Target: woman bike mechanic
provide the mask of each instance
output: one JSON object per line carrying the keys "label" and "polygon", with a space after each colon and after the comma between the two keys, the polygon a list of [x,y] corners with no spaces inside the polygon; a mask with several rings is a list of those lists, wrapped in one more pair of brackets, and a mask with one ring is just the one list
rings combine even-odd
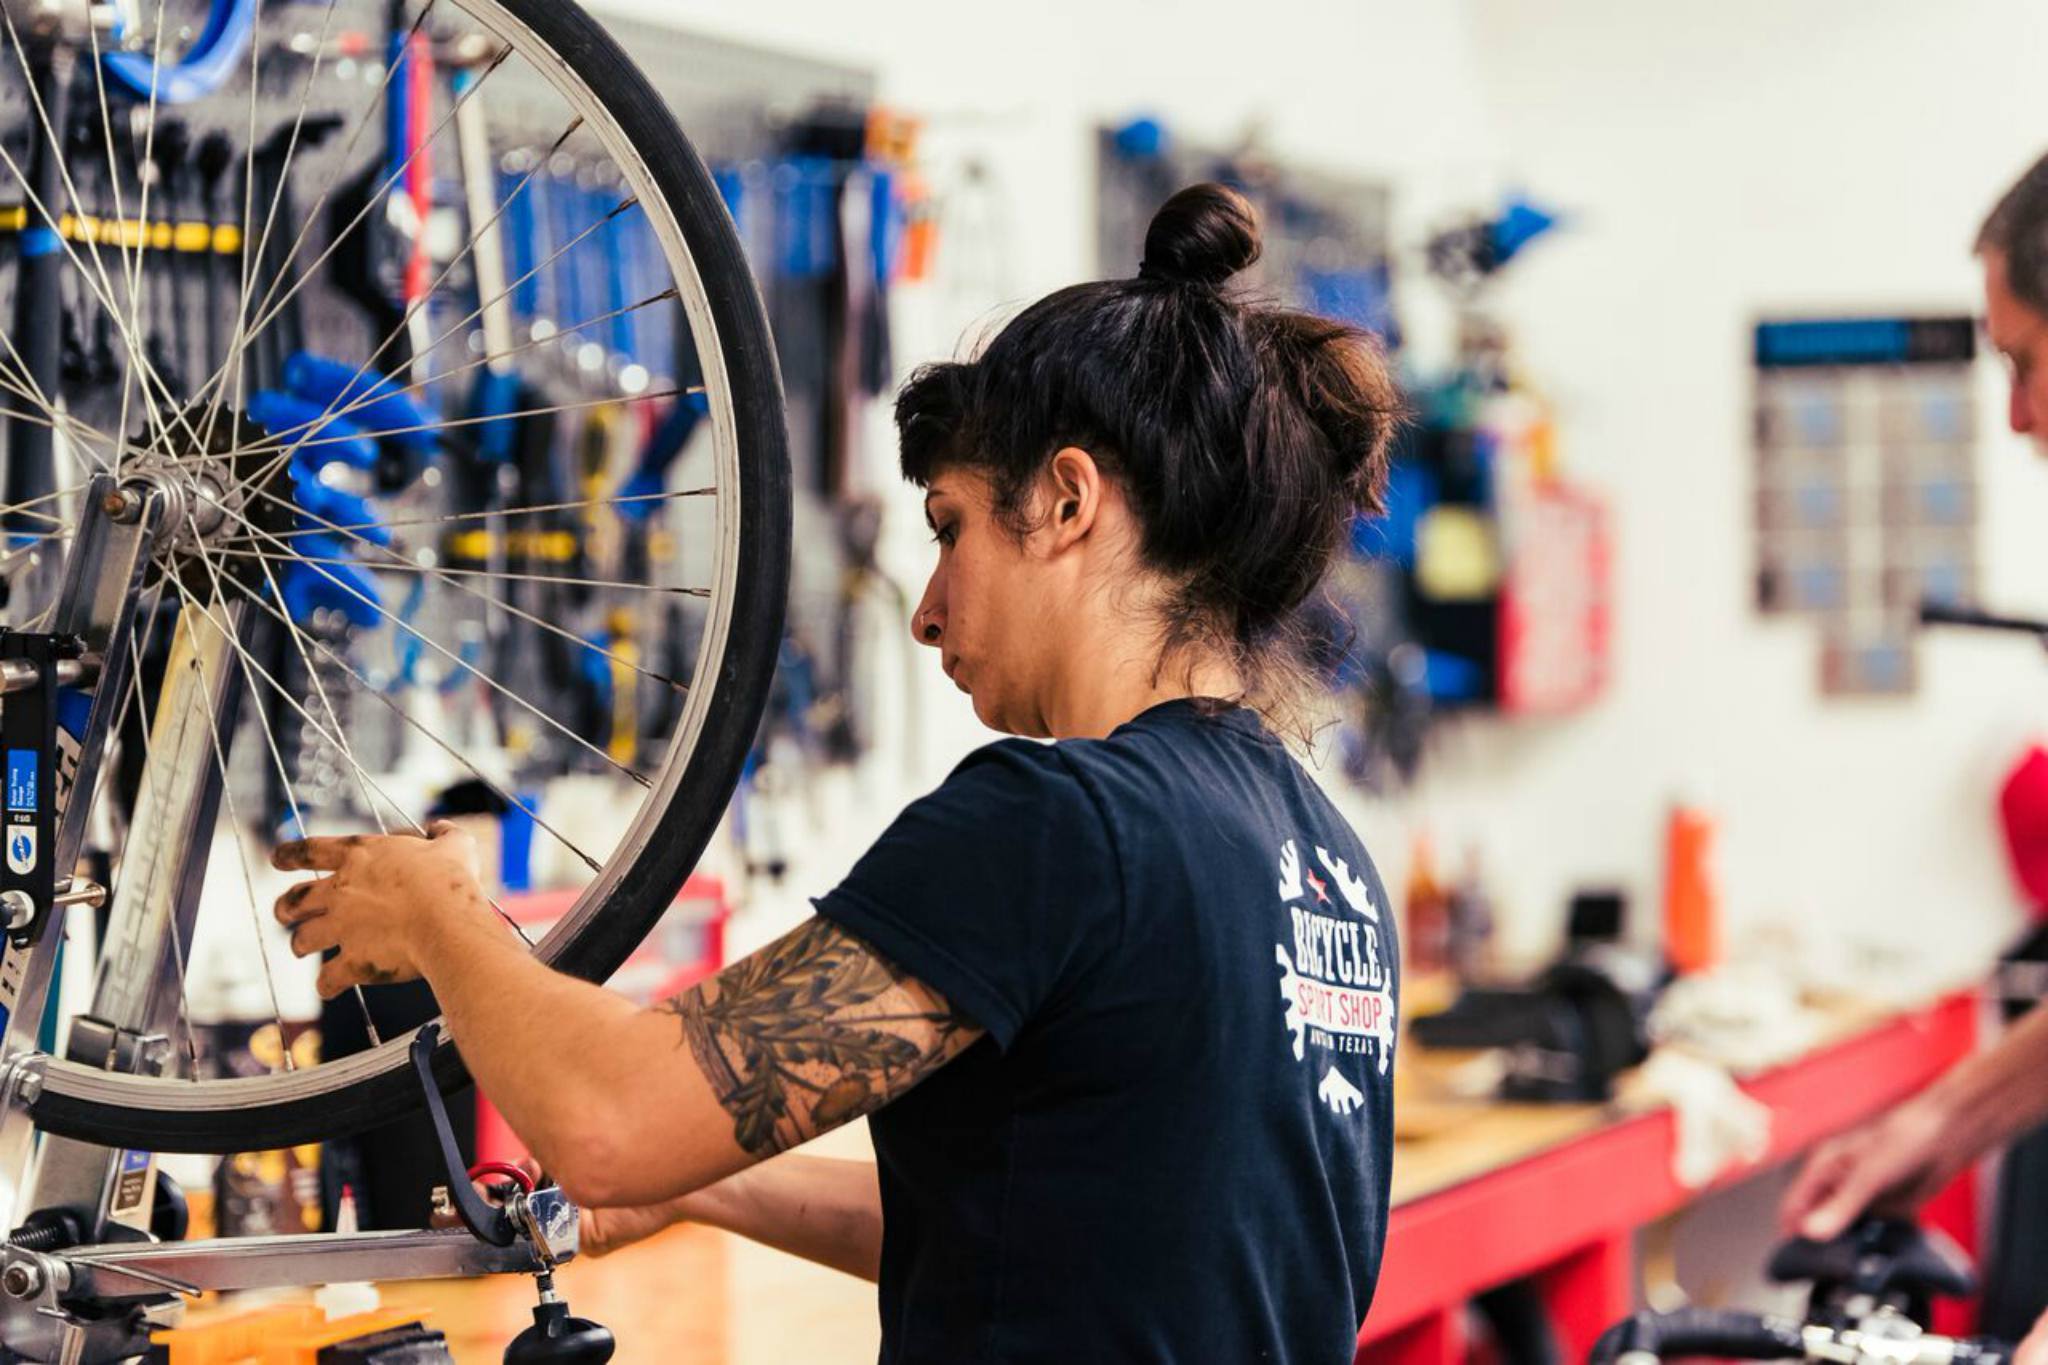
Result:
{"label": "woman bike mechanic", "polygon": [[[422,974],[434,989],[471,1072],[548,1170],[587,1208],[600,1250],[685,1218],[701,1219],[880,1282],[883,1361],[1350,1361],[1379,1269],[1388,1194],[1397,950],[1383,887],[1361,842],[1276,735],[1296,694],[1294,613],[1317,587],[1357,511],[1378,511],[1397,396],[1371,339],[1327,320],[1239,301],[1222,288],[1260,249],[1251,207],[1231,190],[1196,185],[1171,199],[1152,222],[1138,279],[1075,285],[1022,312],[974,361],[927,366],[897,400],[904,474],[921,486],[940,551],[913,627],[988,726],[1018,736],[977,751],[898,819],[802,927],[681,996],[649,1009],[535,963],[494,917],[473,877],[465,837],[311,840],[278,849],[277,866],[333,874],[292,888],[276,906],[301,956],[335,949],[318,978],[323,993]],[[777,1154],[870,1112],[877,1166]]]}

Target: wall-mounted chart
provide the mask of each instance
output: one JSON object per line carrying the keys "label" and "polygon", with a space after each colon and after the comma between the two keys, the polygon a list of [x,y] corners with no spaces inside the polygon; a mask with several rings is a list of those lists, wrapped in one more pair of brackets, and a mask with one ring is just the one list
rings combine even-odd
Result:
{"label": "wall-mounted chart", "polygon": [[1914,627],[1920,603],[1968,601],[1977,576],[1976,422],[1970,383],[1976,333],[1968,317],[1765,320],[1756,327],[1756,596],[1763,613],[1811,617],[1822,629],[1820,685],[1828,695],[1905,695],[1915,687]]}

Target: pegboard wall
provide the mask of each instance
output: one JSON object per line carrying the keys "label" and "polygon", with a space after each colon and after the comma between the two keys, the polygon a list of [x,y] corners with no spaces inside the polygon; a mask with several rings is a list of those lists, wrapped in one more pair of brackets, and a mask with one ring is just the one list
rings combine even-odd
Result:
{"label": "pegboard wall", "polygon": [[1104,279],[1134,275],[1142,258],[1145,233],[1153,214],[1172,193],[1191,183],[1214,179],[1244,191],[1260,211],[1263,253],[1243,282],[1252,290],[1282,303],[1371,330],[1392,343],[1397,341],[1392,310],[1389,218],[1392,194],[1383,183],[1277,164],[1262,156],[1178,143],[1150,120],[1138,120],[1098,135],[1097,182],[1098,205],[1097,266]]}

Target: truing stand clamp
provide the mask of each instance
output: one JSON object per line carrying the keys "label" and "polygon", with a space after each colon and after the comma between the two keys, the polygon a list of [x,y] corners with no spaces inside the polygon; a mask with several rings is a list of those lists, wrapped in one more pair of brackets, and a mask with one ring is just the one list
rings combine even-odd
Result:
{"label": "truing stand clamp", "polygon": [[[491,1206],[478,1192],[462,1159],[431,1064],[441,1028],[437,1020],[421,1027],[411,1047],[411,1059],[422,1086],[448,1175],[447,1200],[465,1227],[481,1241],[502,1247],[523,1236],[529,1241],[542,1265],[535,1278],[540,1300],[533,1311],[534,1323],[506,1348],[505,1365],[603,1365],[615,1352],[613,1333],[597,1323],[571,1316],[554,1283],[554,1269],[576,1245],[576,1209],[555,1191],[512,1190],[502,1203]],[[540,1195],[556,1196],[543,1202]]]}

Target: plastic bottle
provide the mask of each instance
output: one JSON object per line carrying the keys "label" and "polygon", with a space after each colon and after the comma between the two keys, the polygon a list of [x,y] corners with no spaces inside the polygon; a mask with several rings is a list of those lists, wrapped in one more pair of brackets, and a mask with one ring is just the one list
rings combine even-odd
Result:
{"label": "plastic bottle", "polygon": [[1672,807],[1667,824],[1665,858],[1665,952],[1672,969],[1681,975],[1704,971],[1717,964],[1720,956],[1719,893],[1713,865],[1714,819],[1703,810],[1682,804]]}
{"label": "plastic bottle", "polygon": [[1418,833],[1413,844],[1403,910],[1404,970],[1417,977],[1443,972],[1449,964],[1450,933],[1448,894],[1437,874],[1431,843],[1426,833]]}
{"label": "plastic bottle", "polygon": [[[323,1310],[330,1321],[373,1311],[381,1305],[381,1296],[375,1285],[368,1282],[356,1281],[332,1283],[321,1287],[314,1293],[314,1302]],[[338,1236],[357,1232],[357,1216],[351,1186],[343,1185],[337,1205],[336,1223],[334,1231]]]}
{"label": "plastic bottle", "polygon": [[1451,968],[1461,984],[1470,985],[1485,981],[1490,975],[1492,941],[1495,929],[1495,918],[1492,905],[1485,891],[1480,852],[1476,845],[1469,845],[1467,851],[1464,872],[1459,882],[1451,889],[1446,907],[1448,950]]}

